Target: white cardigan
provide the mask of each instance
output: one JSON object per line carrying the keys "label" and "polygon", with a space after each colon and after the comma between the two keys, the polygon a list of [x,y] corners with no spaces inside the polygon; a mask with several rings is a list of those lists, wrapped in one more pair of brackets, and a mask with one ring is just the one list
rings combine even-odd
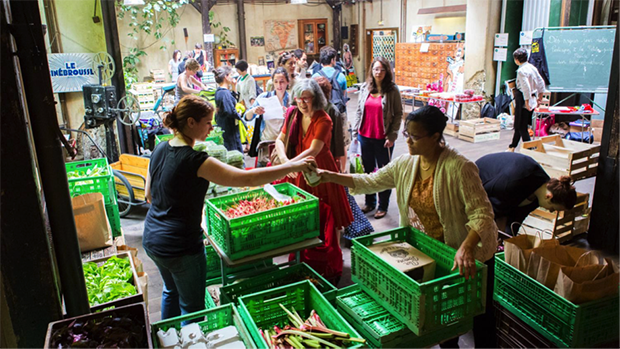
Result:
{"label": "white cardigan", "polygon": [[[476,165],[447,146],[440,155],[436,167],[434,178],[433,196],[439,219],[443,227],[445,243],[457,250],[468,235],[468,230],[472,230],[479,234],[481,240],[474,252],[475,258],[482,262],[489,260],[496,253],[498,229],[494,221],[494,216],[492,208],[481,182]],[[410,226],[409,211],[409,200],[417,173],[419,157],[406,154],[399,157],[373,174],[352,175],[355,188],[351,188],[351,195],[366,194],[379,192],[389,189],[396,188],[397,202],[399,209],[401,226]]]}

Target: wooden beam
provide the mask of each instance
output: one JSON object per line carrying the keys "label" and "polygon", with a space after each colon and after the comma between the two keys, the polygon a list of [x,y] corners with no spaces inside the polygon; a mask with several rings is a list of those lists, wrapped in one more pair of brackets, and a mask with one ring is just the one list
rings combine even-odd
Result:
{"label": "wooden beam", "polygon": [[[203,38],[205,34],[211,34],[211,25],[209,19],[209,12],[216,2],[215,0],[200,0],[201,5],[200,8],[202,16],[202,26]],[[213,49],[213,43],[205,41],[203,45],[207,56],[206,58],[209,62],[210,66],[215,68],[214,64]]]}
{"label": "wooden beam", "polygon": [[569,26],[571,9],[571,4],[572,0],[563,0],[562,3],[561,7],[561,11],[560,26]]}
{"label": "wooden beam", "polygon": [[605,111],[603,131],[595,186],[593,196],[591,219],[588,235],[588,241],[592,247],[606,250],[618,255],[619,243],[618,223],[619,207],[619,177],[620,151],[619,136],[620,132],[619,87],[619,54],[620,24],[616,23],[616,38],[613,50],[607,102]]}
{"label": "wooden beam", "polygon": [[[106,43],[106,50],[112,57],[115,64],[116,70],[111,79],[111,83],[115,88],[117,101],[126,95],[125,84],[123,70],[123,59],[120,47],[120,43],[117,22],[117,18],[114,0],[101,0],[101,7]],[[117,129],[119,133],[118,137],[120,141],[121,153],[137,154],[137,150],[133,138],[133,134],[130,127],[117,122]],[[110,155],[114,161],[117,161],[119,155],[115,146],[109,146]]]}
{"label": "wooden beam", "polygon": [[[238,23],[239,31],[239,41],[240,57],[247,61],[248,58],[247,53],[246,30],[245,21],[245,15],[244,0],[237,0]],[[237,61],[241,58],[237,57]]]}
{"label": "wooden beam", "polygon": [[452,6],[433,7],[431,8],[423,8],[419,9],[418,14],[438,14],[456,12],[465,12],[467,9],[467,5],[454,5]]}

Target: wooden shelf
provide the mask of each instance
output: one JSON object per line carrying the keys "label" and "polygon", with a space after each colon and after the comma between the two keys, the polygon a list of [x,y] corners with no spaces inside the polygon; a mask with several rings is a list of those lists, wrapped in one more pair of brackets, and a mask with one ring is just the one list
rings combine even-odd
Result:
{"label": "wooden shelf", "polygon": [[298,21],[299,47],[303,48],[308,56],[314,55],[318,55],[321,48],[329,43],[327,19],[323,19],[306,19]]}
{"label": "wooden shelf", "polygon": [[214,49],[214,63],[216,68],[225,65],[234,66],[239,58],[239,50],[236,48],[228,48],[226,49]]}

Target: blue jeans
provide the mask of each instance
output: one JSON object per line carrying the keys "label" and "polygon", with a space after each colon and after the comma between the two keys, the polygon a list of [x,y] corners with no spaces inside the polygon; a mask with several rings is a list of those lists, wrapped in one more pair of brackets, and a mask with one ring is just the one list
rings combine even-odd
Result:
{"label": "blue jeans", "polygon": [[163,282],[163,288],[161,306],[161,320],[200,311],[205,309],[206,268],[206,253],[204,249],[201,253],[179,257],[166,258],[158,257],[146,251],[147,255],[154,261],[160,272]]}
{"label": "blue jeans", "polygon": [[[381,168],[389,163],[394,149],[394,146],[388,149],[384,147],[385,141],[384,139],[374,139],[368,138],[358,135],[358,139],[360,143],[362,163],[365,173],[372,173],[377,168]],[[387,212],[391,193],[391,189],[389,189],[379,193],[379,205],[378,210],[385,211]],[[365,205],[374,208],[377,204],[377,194],[369,194],[365,196]]]}

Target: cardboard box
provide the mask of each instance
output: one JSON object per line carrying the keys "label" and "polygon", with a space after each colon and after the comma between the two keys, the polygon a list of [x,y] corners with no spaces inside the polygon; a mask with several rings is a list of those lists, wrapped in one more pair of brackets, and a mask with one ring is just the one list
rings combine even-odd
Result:
{"label": "cardboard box", "polygon": [[413,279],[419,282],[425,282],[433,279],[435,274],[436,262],[431,258],[406,242],[386,242],[373,245],[368,247],[371,251],[387,262]]}

